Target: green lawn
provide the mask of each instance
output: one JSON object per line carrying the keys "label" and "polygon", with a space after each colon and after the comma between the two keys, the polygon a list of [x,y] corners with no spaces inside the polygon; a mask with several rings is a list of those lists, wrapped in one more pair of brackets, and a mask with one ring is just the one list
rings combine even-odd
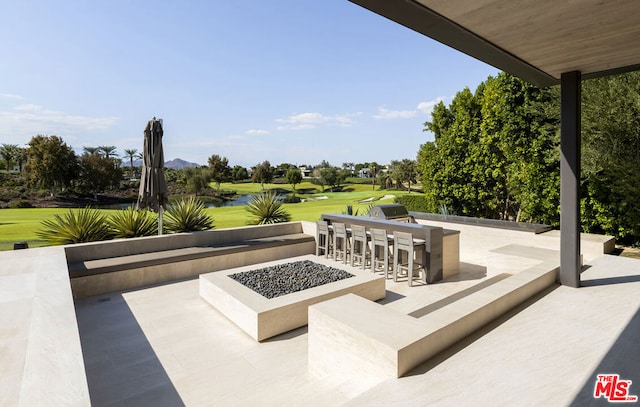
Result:
{"label": "green lawn", "polygon": [[51,218],[55,214],[65,213],[68,209],[46,208],[23,208],[21,209],[0,209],[0,250],[9,250],[13,249],[13,243],[21,241],[27,241],[30,247],[38,247],[47,244],[38,238],[35,231],[39,229],[41,220],[47,218]]}
{"label": "green lawn", "polygon": [[[301,203],[284,205],[294,221],[301,220],[313,221],[318,220],[323,213],[341,213],[346,210],[347,205],[352,205],[354,210],[364,211],[370,204],[393,203],[393,198],[379,200],[386,195],[404,195],[407,191],[373,191],[370,185],[360,185],[352,184],[345,187],[346,192],[322,192],[308,181],[297,186],[297,190],[306,192],[297,194],[306,201]],[[46,246],[46,242],[39,239],[36,233],[43,219],[52,218],[54,214],[65,214],[70,209],[47,208],[29,208],[25,209],[0,209],[0,250],[12,250],[14,242],[27,241],[30,247]],[[248,214],[242,206],[207,209],[209,213],[214,219],[214,225],[218,229],[247,225]],[[261,192],[260,184],[222,184],[220,189],[235,190],[240,194]],[[265,189],[277,188],[291,190],[290,185],[265,184]],[[115,210],[102,210],[108,214]],[[359,203],[365,200],[370,202]]]}

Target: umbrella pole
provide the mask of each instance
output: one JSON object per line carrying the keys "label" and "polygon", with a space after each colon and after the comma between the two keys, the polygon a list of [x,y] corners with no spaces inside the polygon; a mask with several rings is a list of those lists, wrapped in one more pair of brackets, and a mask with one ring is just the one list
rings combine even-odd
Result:
{"label": "umbrella pole", "polygon": [[158,235],[162,235],[163,233],[163,207],[161,204],[158,209]]}

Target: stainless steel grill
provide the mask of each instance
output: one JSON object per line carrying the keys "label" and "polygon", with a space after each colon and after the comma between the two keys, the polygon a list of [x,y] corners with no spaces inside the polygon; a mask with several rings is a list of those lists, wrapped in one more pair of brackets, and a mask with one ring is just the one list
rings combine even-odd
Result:
{"label": "stainless steel grill", "polygon": [[377,205],[371,208],[369,215],[371,217],[402,222],[411,223],[415,223],[414,218],[410,215],[405,207],[401,204],[385,204],[381,205]]}

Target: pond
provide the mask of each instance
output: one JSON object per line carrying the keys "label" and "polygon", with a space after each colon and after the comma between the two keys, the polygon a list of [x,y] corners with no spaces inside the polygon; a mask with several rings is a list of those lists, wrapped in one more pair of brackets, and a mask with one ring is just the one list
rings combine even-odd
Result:
{"label": "pond", "polygon": [[[212,208],[232,206],[242,206],[247,205],[253,195],[251,193],[246,195],[240,195],[233,199],[227,200],[217,200],[214,202],[205,202],[205,208]],[[105,209],[126,209],[131,206],[136,206],[136,201],[131,203],[121,203],[105,205],[100,205],[96,208]]]}

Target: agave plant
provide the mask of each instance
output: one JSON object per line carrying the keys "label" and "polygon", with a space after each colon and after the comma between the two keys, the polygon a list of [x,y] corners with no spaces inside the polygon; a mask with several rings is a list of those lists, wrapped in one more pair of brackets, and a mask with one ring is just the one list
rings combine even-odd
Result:
{"label": "agave plant", "polygon": [[126,209],[118,211],[107,220],[113,237],[118,238],[126,238],[148,236],[157,234],[157,221],[155,217],[150,216],[149,211],[144,210],[138,211],[132,205]]}
{"label": "agave plant", "polygon": [[253,196],[244,209],[253,216],[249,219],[249,224],[255,225],[270,224],[288,222],[291,218],[290,214],[285,209],[281,207],[282,203],[278,199],[277,195],[273,192],[266,192]]}
{"label": "agave plant", "polygon": [[167,232],[174,233],[197,231],[214,229],[213,220],[207,213],[203,201],[190,197],[186,199],[180,198],[171,204],[165,213],[164,222],[164,228]]}
{"label": "agave plant", "polygon": [[360,210],[355,208],[355,212],[352,205],[348,205],[346,206],[346,210],[342,211],[342,214],[356,216],[368,216],[371,210],[374,206],[373,204],[370,204],[360,212]]}
{"label": "agave plant", "polygon": [[110,238],[110,232],[106,220],[106,216],[102,214],[100,210],[95,209],[87,207],[77,210],[70,210],[66,215],[54,215],[54,219],[46,219],[41,222],[43,229],[36,231],[37,235],[51,244],[70,244],[106,240]]}

